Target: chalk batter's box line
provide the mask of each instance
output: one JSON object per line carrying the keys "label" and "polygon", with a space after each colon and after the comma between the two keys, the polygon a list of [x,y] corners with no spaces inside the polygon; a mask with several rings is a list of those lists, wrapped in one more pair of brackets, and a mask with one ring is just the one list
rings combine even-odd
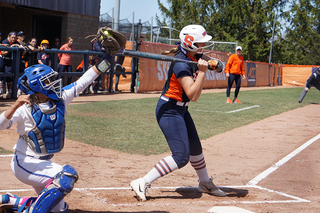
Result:
{"label": "chalk batter's box line", "polygon": [[[222,188],[255,188],[263,191],[267,191],[271,193],[273,193],[289,198],[291,198],[291,200],[278,200],[273,201],[269,200],[257,201],[223,201],[219,202],[215,201],[216,203],[229,204],[235,204],[239,203],[246,204],[252,204],[273,203],[296,203],[307,202],[311,202],[311,201],[301,198],[284,193],[254,185],[250,186],[246,185],[247,186],[219,186]],[[88,190],[96,191],[119,190],[129,190],[132,188],[128,187],[101,187],[99,188],[75,188],[73,189],[77,191],[85,194],[89,196],[93,196],[92,193],[88,192]],[[151,187],[154,189],[195,189],[198,187]],[[0,190],[0,193],[12,192],[16,192],[35,191],[32,189],[17,189],[15,190]]]}

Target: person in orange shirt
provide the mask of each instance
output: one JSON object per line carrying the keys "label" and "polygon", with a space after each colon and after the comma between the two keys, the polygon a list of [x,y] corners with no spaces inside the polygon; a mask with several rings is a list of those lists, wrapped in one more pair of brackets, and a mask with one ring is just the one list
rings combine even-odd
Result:
{"label": "person in orange shirt", "polygon": [[[60,72],[72,72],[71,57],[72,54],[63,53],[59,53],[58,55],[59,61],[60,59],[59,66]],[[74,50],[73,45],[72,47],[73,42],[73,38],[69,37],[68,36],[66,43],[67,41],[67,43],[61,46],[60,50],[64,50],[69,51]],[[71,82],[71,76],[68,76],[68,80],[67,84],[69,85]]]}
{"label": "person in orange shirt", "polygon": [[[226,76],[228,79],[228,84],[226,92],[227,98],[226,104],[227,103],[242,103],[237,99],[240,90],[241,84],[241,77],[242,75],[242,79],[246,79],[244,67],[244,60],[242,55],[241,54],[242,50],[242,46],[237,46],[236,49],[236,53],[230,56],[226,65],[225,70]],[[230,98],[230,91],[232,87],[233,83],[235,81],[236,85],[235,93],[233,101]]]}

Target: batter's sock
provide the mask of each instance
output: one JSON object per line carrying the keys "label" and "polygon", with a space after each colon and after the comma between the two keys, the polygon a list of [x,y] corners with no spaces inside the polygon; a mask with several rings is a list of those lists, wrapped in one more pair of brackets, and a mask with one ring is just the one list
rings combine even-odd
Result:
{"label": "batter's sock", "polygon": [[199,180],[199,181],[203,181],[207,182],[209,181],[209,177],[207,171],[206,164],[204,159],[203,152],[202,154],[194,156],[190,156],[190,162],[192,166],[195,170],[198,176]]}
{"label": "batter's sock", "polygon": [[172,172],[178,169],[178,167],[172,156],[168,156],[158,162],[152,170],[144,176],[144,178],[148,183],[152,183],[153,182],[159,178]]}

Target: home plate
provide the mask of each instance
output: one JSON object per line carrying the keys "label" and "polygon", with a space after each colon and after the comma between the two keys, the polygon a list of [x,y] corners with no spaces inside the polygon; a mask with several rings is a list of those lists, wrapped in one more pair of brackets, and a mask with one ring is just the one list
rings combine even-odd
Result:
{"label": "home plate", "polygon": [[243,209],[238,207],[232,206],[216,206],[212,208],[207,212],[216,213],[254,213],[254,212]]}

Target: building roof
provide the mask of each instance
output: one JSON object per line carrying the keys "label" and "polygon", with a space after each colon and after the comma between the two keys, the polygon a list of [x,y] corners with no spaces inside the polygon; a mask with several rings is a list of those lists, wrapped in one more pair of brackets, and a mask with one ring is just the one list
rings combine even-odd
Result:
{"label": "building roof", "polygon": [[40,0],[0,0],[0,3],[5,3],[13,5],[22,6],[52,10],[62,12],[73,13],[77,14],[90,16],[99,17],[100,13],[100,0],[63,0],[65,1],[59,0],[52,0],[48,1]]}

